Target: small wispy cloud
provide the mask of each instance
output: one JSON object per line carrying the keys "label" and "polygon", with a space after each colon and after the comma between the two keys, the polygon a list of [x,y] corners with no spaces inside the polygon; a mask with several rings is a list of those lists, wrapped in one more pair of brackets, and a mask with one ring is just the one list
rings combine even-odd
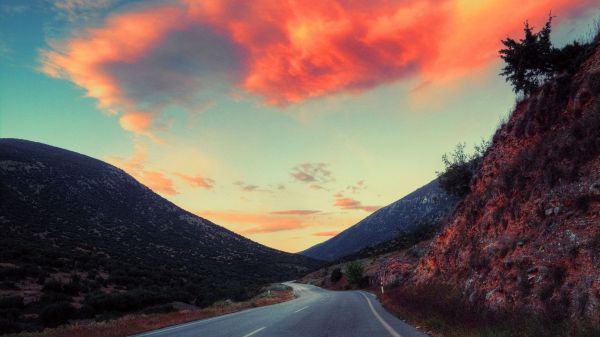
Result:
{"label": "small wispy cloud", "polygon": [[91,15],[93,12],[109,8],[113,6],[117,1],[115,0],[53,0],[53,4],[56,9],[63,13],[70,20],[80,19],[83,17]]}
{"label": "small wispy cloud", "polygon": [[299,164],[292,168],[290,174],[293,178],[295,180],[299,182],[310,184],[311,188],[316,189],[322,189],[323,185],[335,181],[332,172],[328,169],[328,165],[324,163],[310,163],[309,162],[305,163]]}
{"label": "small wispy cloud", "polygon": [[262,192],[271,193],[272,191],[268,189],[264,189],[257,185],[248,183],[243,181],[238,181],[234,182],[234,185],[239,187],[241,191],[246,192]]}
{"label": "small wispy cloud", "polygon": [[351,193],[355,194],[360,191],[366,189],[366,185],[364,181],[365,180],[360,180],[355,183],[356,184],[348,185],[345,189]]}
{"label": "small wispy cloud", "polygon": [[322,232],[316,232],[311,234],[314,236],[324,236],[328,237],[335,236],[341,232],[337,231],[324,231]]}
{"label": "small wispy cloud", "polygon": [[273,211],[269,214],[282,215],[311,215],[320,213],[322,211],[314,210],[284,210],[280,211]]}
{"label": "small wispy cloud", "polygon": [[262,213],[241,212],[235,211],[199,211],[195,214],[209,219],[217,223],[227,226],[237,232],[244,235],[262,234],[269,233],[295,230],[305,228],[311,226],[310,222],[306,222],[304,218],[296,216],[283,216],[278,214]]}
{"label": "small wispy cloud", "polygon": [[334,206],[346,210],[362,210],[368,212],[373,212],[382,207],[380,206],[363,205],[359,200],[346,197],[340,193],[334,195]]}
{"label": "small wispy cloud", "polygon": [[128,158],[124,158],[116,156],[109,156],[105,159],[110,163],[122,169],[148,187],[158,193],[172,196],[178,193],[174,187],[173,181],[165,173],[146,169],[147,155],[146,147],[141,144],[136,144],[132,156]]}
{"label": "small wispy cloud", "polygon": [[205,189],[211,189],[215,186],[215,182],[213,179],[205,177],[201,175],[192,176],[183,174],[178,172],[173,172],[173,176],[174,175],[178,177],[186,183],[191,186],[197,187]]}

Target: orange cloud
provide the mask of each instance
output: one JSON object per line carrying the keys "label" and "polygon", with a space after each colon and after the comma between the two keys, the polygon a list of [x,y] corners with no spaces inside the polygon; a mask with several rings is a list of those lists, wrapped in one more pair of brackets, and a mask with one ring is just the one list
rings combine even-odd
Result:
{"label": "orange cloud", "polygon": [[[541,23],[551,10],[558,16],[556,22],[578,16],[586,9],[597,6],[597,0],[491,0],[487,1],[453,0],[358,1],[352,0],[311,1],[307,0],[289,1],[263,0],[248,1],[218,0],[177,0],[161,6],[153,2],[110,15],[101,26],[81,29],[41,54],[42,71],[50,76],[67,79],[84,89],[89,97],[97,99],[99,107],[115,113],[125,113],[120,122],[124,129],[135,132],[146,132],[153,127],[152,119],[168,106],[175,105],[190,110],[197,110],[200,102],[212,94],[242,91],[262,97],[267,104],[284,105],[336,93],[359,93],[377,86],[411,76],[419,76],[424,81],[451,79],[481,68],[496,60],[501,37],[520,34],[523,22],[528,19],[534,23]],[[133,115],[137,111],[145,111],[148,115]],[[307,175],[297,179],[311,179]]]}
{"label": "orange cloud", "polygon": [[341,232],[337,231],[326,231],[324,232],[317,232],[311,234],[314,236],[335,236]]}
{"label": "orange cloud", "polygon": [[[235,225],[234,231],[244,235],[267,233],[299,229],[307,227],[311,224],[304,222],[302,218],[294,216],[290,217],[286,217],[278,215],[259,213],[251,213],[231,211],[202,211],[195,214],[206,218],[217,223],[223,224],[228,226]],[[252,225],[249,227],[244,225]]]}
{"label": "orange cloud", "polygon": [[320,213],[320,211],[316,210],[285,210],[283,211],[275,211],[271,212],[271,214],[280,215],[311,215]]}
{"label": "orange cloud", "polygon": [[353,199],[345,197],[339,193],[333,196],[335,197],[334,206],[347,210],[362,210],[368,212],[373,212],[382,207],[380,206],[369,206],[363,205],[360,201]]}
{"label": "orange cloud", "polygon": [[177,193],[173,185],[173,181],[164,174],[160,172],[148,170],[145,169],[145,164],[147,160],[147,155],[146,148],[140,144],[135,144],[134,152],[130,158],[126,159],[114,156],[107,157],[106,160],[112,164],[122,169],[155,192],[167,195],[176,195]]}
{"label": "orange cloud", "polygon": [[168,195],[176,195],[177,191],[174,189],[172,180],[168,178],[162,173],[153,171],[144,170],[137,173],[135,177],[139,179],[143,184],[148,186],[153,190],[160,193]]}
{"label": "orange cloud", "polygon": [[175,172],[172,174],[178,177],[189,185],[206,189],[212,189],[214,186],[214,180],[209,178],[206,178],[200,175],[194,176],[190,176],[180,173]]}

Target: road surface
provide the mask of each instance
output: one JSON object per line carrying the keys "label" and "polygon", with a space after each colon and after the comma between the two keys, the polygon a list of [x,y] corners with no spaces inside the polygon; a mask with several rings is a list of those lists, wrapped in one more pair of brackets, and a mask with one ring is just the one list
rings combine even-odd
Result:
{"label": "road surface", "polygon": [[361,291],[330,291],[310,285],[291,283],[285,283],[293,288],[298,298],[290,301],[183,324],[152,331],[137,335],[137,337],[249,337],[371,337],[427,337],[427,336],[388,313],[379,303],[372,294]]}

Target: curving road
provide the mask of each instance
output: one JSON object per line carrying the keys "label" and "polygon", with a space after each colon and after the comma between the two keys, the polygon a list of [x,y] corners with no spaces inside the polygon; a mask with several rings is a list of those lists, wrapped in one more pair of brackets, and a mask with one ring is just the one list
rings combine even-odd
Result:
{"label": "curving road", "polygon": [[361,291],[347,291],[335,292],[309,285],[293,283],[285,283],[293,288],[298,298],[291,301],[178,325],[137,335],[137,337],[163,337],[167,336],[176,337],[311,337],[427,337],[427,336],[388,313],[376,299],[374,295]]}

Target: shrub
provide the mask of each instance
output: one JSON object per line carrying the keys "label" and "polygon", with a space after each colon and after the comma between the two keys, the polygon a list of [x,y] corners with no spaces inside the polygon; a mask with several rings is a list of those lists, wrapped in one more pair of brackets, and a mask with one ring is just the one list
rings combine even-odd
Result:
{"label": "shrub", "polygon": [[537,294],[541,301],[542,300],[546,300],[551,297],[554,291],[555,287],[554,283],[549,282],[545,282],[540,285],[537,291]]}
{"label": "shrub", "polygon": [[595,96],[596,96],[600,95],[600,71],[596,71],[589,74],[589,75],[586,82],[589,89],[591,93]]}
{"label": "shrub", "polygon": [[357,261],[352,261],[347,265],[346,270],[346,274],[348,281],[350,284],[359,285],[363,277],[364,269],[361,263]]}
{"label": "shrub", "polygon": [[60,302],[58,303],[50,304],[43,309],[40,315],[40,319],[43,324],[48,327],[54,327],[66,323],[69,319],[73,317],[75,313],[75,309],[70,303],[66,302]]}
{"label": "shrub", "polygon": [[23,308],[24,306],[23,297],[19,296],[2,296],[4,297],[0,297],[0,309],[13,308]]}
{"label": "shrub", "polygon": [[142,313],[147,314],[162,313],[166,313],[175,311],[175,308],[170,304],[161,304],[163,305],[158,305],[147,308],[143,310],[142,309]]}
{"label": "shrub", "polygon": [[484,141],[480,144],[475,146],[475,152],[471,155],[465,154],[465,143],[458,143],[452,153],[443,155],[442,159],[445,169],[441,172],[437,172],[439,185],[444,190],[450,195],[463,199],[470,191],[471,181],[478,171],[486,151],[489,146],[489,142]]}
{"label": "shrub", "polygon": [[343,275],[340,268],[335,268],[332,272],[330,278],[330,279],[332,283],[336,283],[341,279]]}
{"label": "shrub", "polygon": [[13,321],[7,319],[1,318],[0,319],[0,333],[4,334],[9,333],[17,333],[21,331],[19,324]]}
{"label": "shrub", "polygon": [[56,280],[52,279],[47,281],[46,281],[43,286],[42,291],[46,293],[52,292],[57,293],[62,293],[63,291],[63,284]]}
{"label": "shrub", "polygon": [[137,289],[131,291],[107,294],[99,293],[87,296],[85,302],[98,312],[114,311],[123,312],[134,311],[146,307],[167,302],[169,299],[160,293],[144,289]]}

